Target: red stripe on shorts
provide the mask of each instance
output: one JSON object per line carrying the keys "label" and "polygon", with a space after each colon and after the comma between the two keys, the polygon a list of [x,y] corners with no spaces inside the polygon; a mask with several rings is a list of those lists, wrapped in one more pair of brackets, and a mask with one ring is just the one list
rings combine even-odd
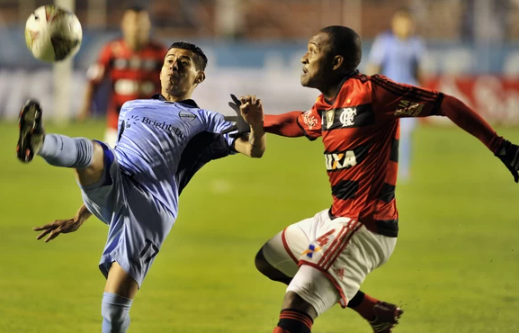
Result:
{"label": "red stripe on shorts", "polygon": [[285,234],[288,227],[284,229],[282,233],[282,240],[284,247],[286,251],[295,263],[298,264],[299,261],[298,260],[293,254],[292,251],[291,251],[287,241],[286,238]]}
{"label": "red stripe on shorts", "polygon": [[333,254],[334,249],[339,245],[340,241],[346,232],[348,231],[347,226],[345,228],[344,225],[326,252],[324,252],[322,257],[321,258],[318,263],[319,266],[324,266],[324,265],[328,259],[327,259],[329,255]]}
{"label": "red stripe on shorts", "polygon": [[333,264],[337,258],[348,244],[354,234],[359,230],[362,225],[359,223],[354,223],[351,227],[349,234],[344,240],[342,243],[343,243],[328,262],[324,264],[323,268],[327,270],[330,269]]}

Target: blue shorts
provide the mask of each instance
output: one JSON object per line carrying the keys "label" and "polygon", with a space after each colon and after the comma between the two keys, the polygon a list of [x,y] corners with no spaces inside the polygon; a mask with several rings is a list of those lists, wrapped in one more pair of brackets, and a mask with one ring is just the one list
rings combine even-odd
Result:
{"label": "blue shorts", "polygon": [[111,265],[115,261],[137,282],[140,287],[164,241],[175,221],[174,216],[129,176],[122,171],[113,150],[103,143],[99,141],[104,150],[104,158],[105,172],[99,181],[94,184],[86,186],[80,186],[84,202],[87,208],[102,221],[109,226],[108,237],[99,266],[106,278]]}

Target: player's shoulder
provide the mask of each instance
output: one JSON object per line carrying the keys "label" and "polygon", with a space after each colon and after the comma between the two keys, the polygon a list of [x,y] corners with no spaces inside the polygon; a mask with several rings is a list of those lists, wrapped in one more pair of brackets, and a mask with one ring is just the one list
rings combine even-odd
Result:
{"label": "player's shoulder", "polygon": [[128,101],[123,104],[121,110],[126,110],[133,109],[137,107],[141,107],[155,105],[160,102],[159,101],[151,98],[152,99],[137,99]]}
{"label": "player's shoulder", "polygon": [[342,87],[346,89],[342,89],[341,88],[341,93],[343,90],[346,92],[350,94],[352,90],[360,93],[364,91],[368,91],[371,88],[370,83],[371,77],[358,71],[351,75]]}

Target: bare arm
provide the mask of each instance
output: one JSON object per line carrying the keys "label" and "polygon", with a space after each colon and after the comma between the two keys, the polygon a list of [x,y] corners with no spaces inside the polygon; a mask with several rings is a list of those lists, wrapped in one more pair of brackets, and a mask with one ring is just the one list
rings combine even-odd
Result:
{"label": "bare arm", "polygon": [[53,239],[57,237],[60,233],[68,233],[76,231],[92,214],[88,210],[84,204],[79,209],[74,217],[69,219],[61,220],[55,220],[54,222],[47,224],[43,226],[33,228],[34,231],[43,231],[37,236],[37,240],[41,239],[49,234],[49,235],[44,242],[48,242]]}
{"label": "bare arm", "polygon": [[247,156],[254,158],[261,158],[265,152],[266,146],[266,137],[265,132],[262,128],[256,130],[252,128],[250,134],[243,136],[239,138],[235,141],[235,150]]}

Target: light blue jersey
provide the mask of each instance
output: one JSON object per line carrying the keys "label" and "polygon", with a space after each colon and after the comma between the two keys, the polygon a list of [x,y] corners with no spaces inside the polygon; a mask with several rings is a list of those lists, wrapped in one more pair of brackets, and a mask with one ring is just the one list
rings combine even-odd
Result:
{"label": "light blue jersey", "polygon": [[[168,102],[162,99],[147,100],[136,100],[125,103],[120,112],[118,132],[119,136],[115,151],[119,163],[123,172],[130,176],[150,193],[176,217],[178,209],[178,197],[179,187],[175,178],[182,155],[189,142],[197,135],[205,132],[212,133],[220,133],[234,124],[226,120],[222,114],[198,108],[192,100],[176,103]],[[224,137],[231,148],[233,144],[233,139],[227,133]]]}
{"label": "light blue jersey", "polygon": [[[224,115],[201,109],[191,99],[178,103],[169,103],[161,97],[156,99],[144,100],[137,100],[125,103],[122,108],[119,121],[119,138],[115,149],[110,149],[105,143],[100,143],[104,150],[105,172],[102,178],[95,184],[82,186],[83,200],[90,212],[109,225],[108,238],[100,262],[100,269],[106,277],[111,265],[115,260],[140,285],[150,268],[163,243],[175,222],[178,212],[178,203],[179,195],[196,172],[208,162],[234,153],[232,132],[228,130],[234,127],[234,123],[225,120]],[[225,130],[230,134],[221,134]]]}
{"label": "light blue jersey", "polygon": [[424,43],[419,37],[413,36],[404,40],[397,37],[391,32],[386,32],[378,36],[373,43],[369,57],[369,62],[373,64],[381,67],[381,74],[397,82],[414,85],[418,84],[415,72],[422,61],[426,50]]}

